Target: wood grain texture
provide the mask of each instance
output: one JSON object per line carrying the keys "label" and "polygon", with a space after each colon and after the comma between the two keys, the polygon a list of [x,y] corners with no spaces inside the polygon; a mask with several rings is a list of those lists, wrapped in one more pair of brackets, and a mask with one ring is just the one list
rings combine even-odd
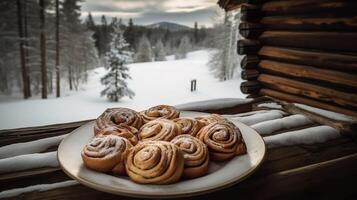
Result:
{"label": "wood grain texture", "polygon": [[268,46],[263,46],[258,52],[259,57],[263,59],[267,59],[277,61],[285,62],[295,64],[307,65],[316,67],[324,69],[331,69],[339,71],[349,71],[357,73],[357,55],[349,55],[319,51],[309,51],[305,49],[295,49],[278,47]]}

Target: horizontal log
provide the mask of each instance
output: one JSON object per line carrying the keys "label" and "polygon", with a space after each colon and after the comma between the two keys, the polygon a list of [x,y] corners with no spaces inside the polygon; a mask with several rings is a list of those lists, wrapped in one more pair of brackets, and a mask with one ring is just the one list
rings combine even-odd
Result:
{"label": "horizontal log", "polygon": [[261,58],[266,59],[285,62],[296,64],[315,66],[320,68],[331,69],[342,71],[346,71],[357,72],[357,56],[329,53],[324,52],[308,51],[304,49],[294,49],[284,48],[269,46],[263,46],[258,52],[258,54]]}
{"label": "horizontal log", "polygon": [[266,88],[263,88],[259,90],[259,94],[261,95],[265,95],[271,97],[281,100],[293,103],[300,103],[308,105],[315,107],[332,111],[352,116],[357,117],[357,111],[344,108],[325,103],[311,99],[299,96],[286,93]]}
{"label": "horizontal log", "polygon": [[262,33],[264,30],[264,26],[262,24],[258,23],[253,23],[243,22],[239,24],[239,33],[244,37],[250,39],[255,39],[259,37]]}
{"label": "horizontal log", "polygon": [[[305,15],[303,16],[283,16],[265,17],[261,19],[260,23],[268,30],[286,30],[307,31],[340,31],[344,32],[349,31],[357,31],[357,16],[351,17],[310,17]],[[245,31],[244,34],[249,33],[248,31]],[[252,30],[255,30],[254,27],[252,27]],[[248,28],[243,29],[247,30]]]}
{"label": "horizontal log", "polygon": [[243,55],[245,54],[250,55],[254,55],[258,52],[261,47],[260,42],[256,40],[251,40],[246,39],[242,40],[238,40],[237,45],[237,52],[239,55]]}
{"label": "horizontal log", "polygon": [[264,3],[261,7],[262,12],[267,15],[284,15],[313,13],[337,13],[341,15],[346,15],[350,14],[354,15],[355,11],[357,7],[356,1],[352,0],[302,0],[296,1],[286,0],[284,1],[271,1]]}
{"label": "horizontal log", "polygon": [[258,91],[261,87],[260,83],[256,81],[244,81],[246,82],[242,82],[240,88],[242,92],[242,93],[247,94],[251,94],[258,93]]}
{"label": "horizontal log", "polygon": [[259,41],[264,45],[287,47],[303,48],[307,49],[326,50],[332,51],[353,52],[355,53],[357,50],[357,32],[341,33],[343,32],[304,32],[282,31],[266,31],[259,37]]}
{"label": "horizontal log", "polygon": [[296,77],[306,78],[311,79],[324,81],[330,83],[338,84],[352,87],[357,89],[357,75],[348,73],[330,70],[316,68],[314,67],[302,65],[291,64],[279,62],[266,60],[262,60],[259,64],[259,68],[279,73]]}
{"label": "horizontal log", "polygon": [[263,14],[258,6],[254,6],[249,4],[243,4],[241,7],[241,21],[246,22],[259,22],[260,20],[263,16]]}
{"label": "horizontal log", "polygon": [[260,60],[258,56],[250,55],[246,55],[248,56],[244,56],[243,59],[242,59],[240,64],[242,69],[254,69],[258,68],[258,64]]}
{"label": "horizontal log", "polygon": [[268,85],[271,88],[284,92],[307,97],[326,102],[331,103],[335,103],[342,106],[352,106],[357,108],[357,94],[352,93],[348,93],[340,91],[334,89],[312,84],[294,80],[293,79],[285,78],[277,76],[264,74],[259,74],[258,81],[264,85]]}
{"label": "horizontal log", "polygon": [[248,69],[246,70],[242,70],[241,74],[241,78],[244,80],[256,80],[259,74],[259,71],[254,69]]}

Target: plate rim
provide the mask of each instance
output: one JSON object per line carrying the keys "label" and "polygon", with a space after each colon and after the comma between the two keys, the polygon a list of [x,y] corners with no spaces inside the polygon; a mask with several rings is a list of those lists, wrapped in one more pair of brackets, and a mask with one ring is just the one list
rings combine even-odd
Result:
{"label": "plate rim", "polygon": [[[261,135],[260,135],[252,128],[240,122],[238,123],[242,124],[248,128],[253,130],[254,132],[259,138],[264,145],[262,158],[255,168],[251,168],[247,171],[239,176],[228,181],[228,183],[223,183],[218,186],[211,186],[206,189],[202,190],[191,191],[188,193],[169,193],[165,192],[165,194],[156,194],[140,191],[142,194],[130,192],[127,190],[114,191],[103,188],[101,184],[94,183],[80,177],[73,176],[69,171],[67,171],[60,160],[59,155],[59,151],[62,147],[62,145],[66,139],[70,138],[69,136],[73,134],[79,129],[89,124],[94,122],[96,120],[92,120],[88,122],[73,130],[63,139],[58,147],[57,154],[57,158],[60,167],[62,171],[72,179],[77,181],[83,185],[99,191],[108,193],[116,195],[120,195],[129,197],[144,198],[151,198],[149,199],[158,198],[168,199],[172,198],[187,197],[202,195],[224,189],[243,181],[256,171],[256,170],[260,168],[261,164],[264,162],[266,154],[266,145],[264,140]],[[202,113],[203,114],[209,114],[207,113]],[[228,120],[232,120],[228,118]]]}

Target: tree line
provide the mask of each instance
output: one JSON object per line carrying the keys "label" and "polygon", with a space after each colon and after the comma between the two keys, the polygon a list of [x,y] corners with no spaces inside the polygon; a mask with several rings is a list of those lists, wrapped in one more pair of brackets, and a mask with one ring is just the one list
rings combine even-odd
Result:
{"label": "tree line", "polygon": [[80,85],[87,81],[89,70],[99,66],[108,66],[106,56],[110,49],[110,44],[115,30],[114,25],[119,23],[125,39],[129,45],[130,51],[134,52],[134,62],[164,61],[167,55],[175,55],[176,59],[184,58],[188,51],[209,47],[209,28],[199,27],[196,21],[193,28],[174,31],[168,29],[147,27],[135,24],[133,18],[125,25],[120,18],[112,18],[109,23],[105,16],[101,17],[100,23],[96,23],[90,13],[83,21],[80,17],[81,13],[80,0],[1,0],[0,5],[0,93],[10,94],[21,89],[22,94],[25,99],[38,95],[45,99],[50,95],[60,96],[63,89],[78,90]]}
{"label": "tree line", "polygon": [[9,94],[16,88],[22,88],[23,97],[26,99],[34,95],[40,94],[43,99],[47,98],[49,94],[55,93],[58,98],[61,94],[61,81],[67,79],[66,84],[70,90],[78,89],[80,83],[85,82],[87,78],[87,74],[88,70],[95,67],[98,61],[98,56],[93,37],[94,33],[90,30],[81,22],[79,0],[65,0],[61,1],[57,0],[5,0],[0,2],[0,73],[1,83],[0,90],[2,93]]}

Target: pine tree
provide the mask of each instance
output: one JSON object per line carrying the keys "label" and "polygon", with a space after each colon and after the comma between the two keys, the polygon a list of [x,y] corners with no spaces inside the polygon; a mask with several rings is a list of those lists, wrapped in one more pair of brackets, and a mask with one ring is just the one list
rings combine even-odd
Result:
{"label": "pine tree", "polygon": [[186,58],[187,54],[191,49],[192,48],[189,37],[185,36],[182,38],[181,38],[179,47],[175,55],[175,59],[181,59]]}
{"label": "pine tree", "polygon": [[127,96],[131,99],[135,94],[130,88],[129,90],[126,80],[131,78],[127,71],[129,70],[126,64],[132,61],[132,52],[128,50],[129,44],[124,40],[123,32],[120,28],[120,24],[116,23],[114,27],[114,31],[112,34],[112,39],[110,45],[110,50],[106,56],[108,62],[110,66],[109,72],[101,79],[101,83],[106,86],[104,90],[101,93],[102,96],[106,96],[110,101],[115,101],[115,102],[119,101],[122,97]]}
{"label": "pine tree", "polygon": [[140,40],[139,42],[138,51],[136,55],[135,56],[135,60],[138,62],[151,62],[152,60],[152,54],[151,45],[147,37],[144,34]]}
{"label": "pine tree", "polygon": [[194,41],[195,45],[199,42],[198,29],[198,25],[197,21],[195,21],[194,26]]}
{"label": "pine tree", "polygon": [[161,40],[159,39],[156,44],[155,47],[155,61],[165,61],[166,59],[166,54],[164,46]]}

